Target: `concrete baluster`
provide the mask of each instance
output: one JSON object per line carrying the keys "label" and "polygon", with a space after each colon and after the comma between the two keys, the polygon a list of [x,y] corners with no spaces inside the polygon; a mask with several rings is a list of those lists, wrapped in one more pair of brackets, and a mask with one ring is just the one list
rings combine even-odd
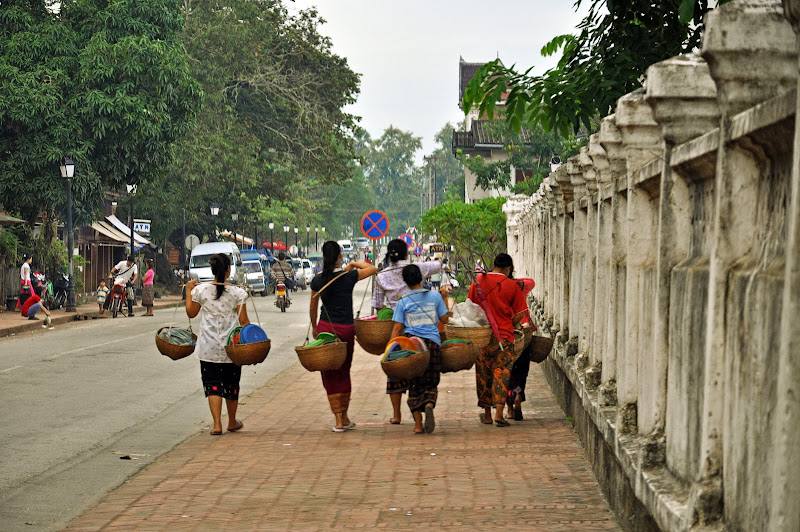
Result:
{"label": "concrete baluster", "polygon": [[598,140],[605,152],[609,167],[601,172],[601,187],[607,188],[607,199],[603,202],[607,205],[609,218],[604,232],[607,245],[607,264],[608,302],[606,307],[609,323],[606,331],[604,352],[605,354],[602,379],[603,383],[599,391],[599,399],[602,406],[617,406],[617,387],[618,365],[624,361],[625,309],[625,265],[627,250],[627,195],[619,192],[619,184],[627,181],[626,159],[620,134],[616,126],[615,115],[611,115],[601,120]]}
{"label": "concrete baluster", "polygon": [[651,109],[644,99],[644,90],[640,89],[622,97],[618,101],[615,115],[626,156],[627,178],[627,219],[628,223],[626,269],[625,358],[622,364],[618,364],[617,390],[620,407],[619,428],[624,433],[635,432],[642,418],[637,414],[640,389],[639,374],[652,359],[652,335],[652,318],[654,309],[653,290],[655,271],[655,241],[653,237],[657,228],[657,203],[653,200],[658,188],[649,178],[645,183],[640,183],[641,172],[646,165],[662,156],[662,142],[658,126],[653,118]]}
{"label": "concrete baluster", "polygon": [[[722,5],[708,14],[701,54],[707,61],[718,92],[718,103],[721,116],[714,199],[707,314],[700,470],[691,494],[690,509],[698,522],[703,524],[719,518],[723,512],[741,525],[764,526],[761,499],[746,489],[746,485],[760,484],[766,468],[746,464],[745,457],[761,436],[758,429],[749,441],[743,440],[745,433],[733,430],[727,436],[725,428],[754,421],[744,414],[753,406],[740,393],[749,387],[734,389],[731,384],[756,377],[734,370],[738,365],[747,361],[738,343],[758,340],[756,323],[752,335],[743,340],[730,320],[740,320],[750,302],[736,303],[733,298],[749,288],[733,288],[745,285],[756,276],[739,275],[737,280],[730,279],[737,261],[746,256],[757,257],[759,253],[756,241],[756,207],[759,203],[759,184],[764,181],[765,159],[758,150],[728,142],[732,118],[737,114],[765,100],[797,86],[796,40],[779,1],[742,1]],[[761,523],[751,519],[754,514],[762,516]],[[758,424],[767,424],[770,419],[757,419]]]}
{"label": "concrete baluster", "polygon": [[[686,455],[694,444],[688,440],[700,430],[692,431],[688,425],[695,417],[702,395],[700,388],[690,386],[696,379],[697,360],[702,360],[703,352],[691,352],[693,343],[686,338],[700,328],[692,327],[693,313],[706,302],[697,300],[703,289],[693,289],[693,261],[689,260],[692,228],[692,214],[689,182],[678,174],[674,175],[670,164],[673,147],[713,130],[719,123],[719,113],[716,100],[716,89],[705,61],[698,54],[688,54],[660,62],[648,68],[645,100],[651,107],[662,132],[664,161],[661,176],[659,195],[657,277],[652,370],[641,375],[646,393],[640,397],[640,404],[649,403],[649,407],[640,409],[642,414],[649,414],[642,424],[651,430],[648,454],[643,460],[650,465],[658,465],[670,455],[669,465],[685,478]],[[690,267],[676,270],[675,298],[671,298],[673,269],[679,262],[688,260]],[[669,426],[664,444],[665,425]]]}
{"label": "concrete baluster", "polygon": [[584,179],[586,190],[585,195],[581,198],[579,207],[586,217],[583,284],[582,305],[580,309],[582,313],[581,324],[581,350],[588,358],[587,364],[595,369],[588,375],[587,385],[594,388],[599,385],[599,353],[592,351],[594,323],[594,312],[596,268],[597,220],[596,206],[595,202],[597,190],[597,174],[587,146],[580,148],[578,160]]}

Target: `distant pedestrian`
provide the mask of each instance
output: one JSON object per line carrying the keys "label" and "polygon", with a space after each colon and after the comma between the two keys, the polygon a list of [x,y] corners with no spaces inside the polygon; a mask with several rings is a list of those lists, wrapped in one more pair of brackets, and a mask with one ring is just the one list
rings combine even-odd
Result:
{"label": "distant pedestrian", "polygon": [[99,285],[96,290],[97,301],[99,308],[99,316],[104,317],[105,310],[104,305],[111,288],[108,288],[105,281],[101,279]]}
{"label": "distant pedestrian", "polygon": [[[330,407],[335,417],[334,433],[355,428],[355,424],[348,415],[351,392],[351,382],[350,371],[353,355],[355,335],[352,294],[357,282],[376,273],[376,268],[372,265],[361,262],[350,262],[342,269],[342,255],[340,245],[334,241],[326,241],[322,247],[323,269],[311,282],[311,290],[310,315],[313,337],[317,338],[319,332],[330,332],[347,344],[347,357],[340,369],[321,372],[323,385],[326,391]],[[322,299],[322,308],[319,312],[319,299]]]}
{"label": "distant pedestrian", "polygon": [[[133,255],[129,255],[125,261],[121,261],[114,266],[109,274],[109,278],[112,278],[115,285],[123,285],[127,287],[126,292],[126,299],[129,317],[133,317],[133,303],[135,296],[133,285],[138,278],[138,266],[135,264]],[[112,299],[107,298],[103,308],[107,309]]]}
{"label": "distant pedestrian", "polygon": [[[387,253],[383,262],[385,267],[376,278],[375,287],[372,300],[372,307],[376,309],[389,308],[394,310],[401,297],[409,291],[408,286],[403,279],[402,270],[408,263],[408,245],[402,239],[394,239],[387,244]],[[392,424],[399,424],[402,419],[401,409],[402,399],[402,394],[408,391],[409,381],[396,379],[388,377],[386,393],[390,396],[393,411]],[[439,271],[441,267],[440,262],[421,262],[416,264],[424,278],[425,277]]]}
{"label": "distant pedestrian", "polygon": [[[509,394],[510,377],[514,359],[514,325],[520,322],[527,306],[523,292],[519,285],[510,278],[513,271],[513,261],[507,253],[501,253],[495,258],[492,272],[478,274],[475,281],[470,288],[468,297],[475,303],[488,303],[487,315],[491,311],[499,331],[499,339],[493,334],[489,344],[481,349],[476,364],[476,380],[478,400],[478,406],[485,410],[481,417],[481,421],[486,424],[494,423],[499,427],[506,427],[510,423],[504,419],[504,410]],[[495,416],[492,420],[491,407],[495,407]]]}
{"label": "distant pedestrian", "polygon": [[222,434],[221,414],[223,398],[225,400],[228,417],[227,431],[235,432],[243,428],[243,423],[236,418],[240,387],[241,367],[232,362],[226,353],[225,348],[227,337],[237,324],[243,326],[250,323],[247,314],[245,304],[247,293],[242,288],[225,285],[225,280],[230,277],[231,263],[228,255],[220,253],[212,256],[208,261],[216,282],[199,284],[198,280],[190,280],[186,286],[186,294],[185,307],[187,315],[192,318],[200,314],[201,321],[194,353],[200,360],[202,382],[213,420],[213,427],[210,434],[216,436]]}
{"label": "distant pedestrian", "polygon": [[20,270],[20,293],[16,308],[20,309],[27,299],[33,295],[31,279],[31,265],[33,258],[27,254],[23,256],[23,263]]}
{"label": "distant pedestrian", "polygon": [[154,316],[153,312],[154,296],[154,279],[155,275],[154,268],[154,261],[151,259],[146,259],[145,264],[147,269],[142,278],[143,282],[142,300],[142,304],[146,311],[143,316]]}
{"label": "distant pedestrian", "polygon": [[42,303],[40,297],[43,289],[42,287],[38,287],[32,296],[30,296],[21,307],[21,315],[29,320],[39,320],[36,315],[40,310],[48,317],[48,322],[51,315],[49,311]]}
{"label": "distant pedestrian", "polygon": [[[433,411],[437,401],[441,367],[440,352],[441,341],[438,324],[447,322],[449,318],[447,306],[439,292],[422,289],[422,274],[418,265],[412,264],[402,268],[402,276],[409,290],[398,302],[392,318],[395,324],[392,334],[393,338],[402,334],[410,337],[415,336],[423,339],[430,353],[430,361],[423,375],[409,381],[409,392],[407,402],[415,422],[414,434],[433,433],[435,426]],[[424,426],[422,416],[423,411],[425,415]]]}

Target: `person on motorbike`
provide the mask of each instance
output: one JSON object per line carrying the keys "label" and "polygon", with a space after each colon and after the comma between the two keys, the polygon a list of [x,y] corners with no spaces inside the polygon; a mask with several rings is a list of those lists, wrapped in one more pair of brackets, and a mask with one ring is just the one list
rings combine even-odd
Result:
{"label": "person on motorbike", "polygon": [[276,285],[281,282],[285,284],[287,291],[286,297],[289,299],[289,291],[294,288],[296,284],[293,266],[289,263],[286,262],[287,256],[283,251],[278,254],[278,260],[271,268],[271,273]]}
{"label": "person on motorbike", "polygon": [[[133,303],[135,296],[133,290],[133,285],[138,277],[138,268],[134,261],[133,256],[129,255],[126,261],[122,261],[116,264],[111,270],[109,277],[114,279],[113,286],[119,285],[128,287],[128,297],[126,297],[128,309],[128,317],[133,317]],[[108,309],[114,297],[107,297],[104,305],[104,309]]]}

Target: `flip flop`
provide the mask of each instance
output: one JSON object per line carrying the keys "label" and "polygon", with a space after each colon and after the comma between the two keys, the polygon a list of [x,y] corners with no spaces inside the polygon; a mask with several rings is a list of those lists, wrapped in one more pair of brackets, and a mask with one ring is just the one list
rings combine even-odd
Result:
{"label": "flip flop", "polygon": [[510,426],[510,424],[507,420],[503,419],[504,420],[495,420],[495,425],[498,427],[506,427]]}
{"label": "flip flop", "polygon": [[346,431],[346,429],[344,428],[338,428],[334,426],[333,428],[332,426],[332,432],[338,433],[342,433]]}
{"label": "flip flop", "polygon": [[229,427],[228,432],[234,432],[238,431],[243,428],[243,422],[239,420],[237,420],[237,425],[235,428],[231,429]]}
{"label": "flip flop", "polygon": [[420,432],[417,432],[415,429],[414,434],[415,435],[424,435],[425,433],[425,431],[424,430]]}
{"label": "flip flop", "polygon": [[521,407],[514,407],[513,414],[513,418],[515,421],[519,421],[523,420],[523,416]]}
{"label": "flip flop", "polygon": [[356,426],[355,422],[351,421],[348,425],[344,425],[343,428],[345,430],[351,430],[355,428]]}
{"label": "flip flop", "polygon": [[490,419],[492,418],[487,418],[484,412],[479,415],[480,420],[482,424],[493,424],[493,420]]}
{"label": "flip flop", "polygon": [[435,420],[433,411],[433,407],[430,405],[425,405],[425,412],[424,429],[425,433],[433,433],[435,428]]}
{"label": "flip flop", "polygon": [[396,418],[392,418],[390,421],[390,424],[400,424],[401,422],[401,420],[397,420]]}
{"label": "flip flop", "polygon": [[212,431],[211,430],[210,435],[215,436],[220,436],[222,435],[222,431]]}

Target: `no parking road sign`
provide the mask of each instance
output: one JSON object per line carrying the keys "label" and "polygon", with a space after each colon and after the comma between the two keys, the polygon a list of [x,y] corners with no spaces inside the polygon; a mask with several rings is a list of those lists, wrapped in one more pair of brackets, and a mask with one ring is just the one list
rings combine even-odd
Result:
{"label": "no parking road sign", "polygon": [[414,250],[414,254],[418,256],[423,254],[423,249],[420,245],[416,246]]}
{"label": "no parking road sign", "polygon": [[412,236],[406,233],[403,234],[398,237],[402,240],[407,244],[408,248],[412,248],[414,245],[414,240]]}
{"label": "no parking road sign", "polygon": [[362,232],[367,238],[375,240],[382,238],[388,233],[389,223],[387,216],[383,212],[376,210],[367,212],[362,218],[361,225]]}

